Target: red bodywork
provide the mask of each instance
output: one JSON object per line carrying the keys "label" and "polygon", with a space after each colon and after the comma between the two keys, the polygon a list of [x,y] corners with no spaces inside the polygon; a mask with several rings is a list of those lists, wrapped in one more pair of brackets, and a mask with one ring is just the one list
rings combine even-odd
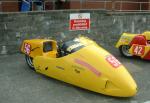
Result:
{"label": "red bodywork", "polygon": [[147,41],[145,36],[143,35],[138,35],[134,37],[130,44],[131,45],[135,44],[142,45],[147,45]]}
{"label": "red bodywork", "polygon": [[[136,35],[130,43],[130,47],[131,46],[134,44],[136,44],[144,46],[150,45],[148,41],[147,41],[145,36],[143,35],[137,35],[137,37]],[[144,57],[143,59],[150,60],[150,50]]]}

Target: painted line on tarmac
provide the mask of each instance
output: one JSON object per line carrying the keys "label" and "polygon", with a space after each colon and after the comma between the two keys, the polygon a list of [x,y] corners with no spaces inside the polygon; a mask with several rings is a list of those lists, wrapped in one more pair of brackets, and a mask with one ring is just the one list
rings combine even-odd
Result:
{"label": "painted line on tarmac", "polygon": [[[138,101],[131,101],[130,103],[139,103]],[[142,103],[150,103],[150,101],[146,101]],[[141,103],[141,102],[140,102]]]}
{"label": "painted line on tarmac", "polygon": [[143,102],[146,103],[150,103],[150,101],[145,101],[147,102]]}

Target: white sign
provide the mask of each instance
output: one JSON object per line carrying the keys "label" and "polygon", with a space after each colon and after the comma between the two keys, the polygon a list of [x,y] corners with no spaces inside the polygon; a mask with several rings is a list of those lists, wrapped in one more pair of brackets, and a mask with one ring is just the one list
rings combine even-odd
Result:
{"label": "white sign", "polygon": [[71,14],[70,15],[70,24],[69,27],[70,25],[70,30],[89,30],[90,28],[90,13],[73,13]]}

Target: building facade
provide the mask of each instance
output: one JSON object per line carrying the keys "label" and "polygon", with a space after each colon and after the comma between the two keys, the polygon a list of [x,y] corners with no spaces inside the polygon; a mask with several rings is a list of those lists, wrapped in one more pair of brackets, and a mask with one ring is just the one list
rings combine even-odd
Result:
{"label": "building facade", "polygon": [[[47,10],[64,9],[103,9],[107,10],[124,11],[149,11],[150,9],[150,0],[119,0],[120,1],[116,0],[43,0],[43,10]],[[21,5],[23,0],[1,0],[0,3],[0,12],[19,12],[20,10]],[[31,10],[35,11],[36,10],[36,0],[32,0],[32,6]]]}

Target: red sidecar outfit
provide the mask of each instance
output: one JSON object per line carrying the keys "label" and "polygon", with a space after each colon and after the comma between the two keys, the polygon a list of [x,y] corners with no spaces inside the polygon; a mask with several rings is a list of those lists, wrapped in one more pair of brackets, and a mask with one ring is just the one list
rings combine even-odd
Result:
{"label": "red sidecar outfit", "polygon": [[[133,44],[144,45],[146,45],[144,46],[148,45],[146,38],[144,35],[138,35],[134,37],[130,44],[132,47]],[[150,51],[145,55],[144,59],[150,60]]]}

